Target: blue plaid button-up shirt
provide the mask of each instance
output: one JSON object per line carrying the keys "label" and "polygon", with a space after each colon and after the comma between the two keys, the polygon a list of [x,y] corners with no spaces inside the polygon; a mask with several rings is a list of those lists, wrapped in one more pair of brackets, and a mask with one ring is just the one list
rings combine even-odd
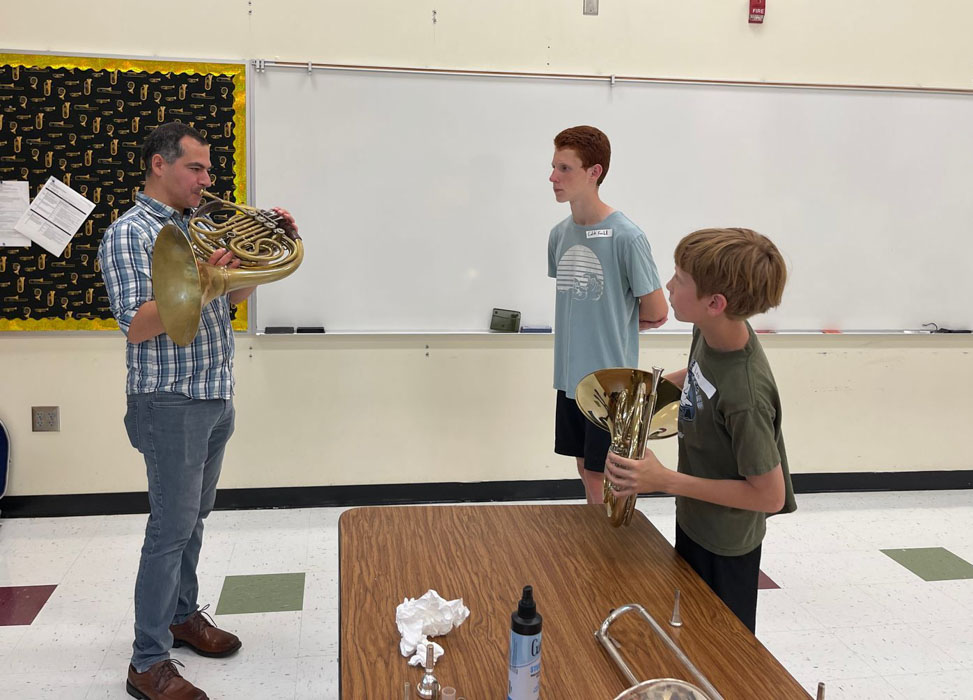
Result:
{"label": "blue plaid button-up shirt", "polygon": [[[229,303],[226,296],[220,296],[203,308],[198,334],[187,347],[179,347],[165,333],[137,344],[127,343],[127,394],[136,394],[163,391],[177,393],[200,399],[232,398],[234,382],[232,372],[234,344]],[[98,254],[111,310],[122,331],[127,335],[131,323],[141,305],[153,299],[151,264],[156,239],[164,224],[173,224],[186,232],[189,217],[140,192],[136,196],[136,204],[106,230]]]}

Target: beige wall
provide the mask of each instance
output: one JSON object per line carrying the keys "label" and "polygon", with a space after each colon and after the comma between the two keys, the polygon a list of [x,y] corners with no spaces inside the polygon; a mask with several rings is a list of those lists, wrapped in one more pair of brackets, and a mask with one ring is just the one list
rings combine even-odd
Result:
{"label": "beige wall", "polygon": [[968,42],[973,10],[968,0],[940,0],[934,4],[903,0],[848,0],[842,3],[796,0],[770,3],[764,26],[747,25],[747,0],[602,0],[599,17],[582,16],[580,0],[344,0],[214,0],[159,3],[103,0],[96,5],[81,5],[73,0],[48,0],[40,22],[33,4],[4,0],[0,26],[0,47],[33,51],[83,52],[146,56],[235,59],[252,58],[368,64],[592,73],[722,79],[973,87],[973,50]]}
{"label": "beige wall", "polygon": [[[551,336],[409,336],[239,337],[237,364],[237,434],[231,442],[221,486],[240,487],[568,478],[574,475],[572,460],[552,455],[553,405]],[[824,472],[973,468],[968,451],[957,447],[973,421],[967,390],[973,383],[970,340],[959,336],[860,336],[778,335],[763,339],[785,400],[785,435],[794,472]],[[140,490],[145,485],[140,457],[129,447],[123,429],[123,340],[116,334],[72,336],[6,334],[0,337],[0,354],[6,367],[0,414],[11,433],[15,450],[10,494],[74,493]],[[679,333],[643,338],[642,367],[657,363],[669,369],[685,364],[688,337]],[[30,433],[30,405],[61,405],[61,433]],[[675,440],[659,445],[660,457],[673,464]]]}
{"label": "beige wall", "polygon": [[[343,63],[749,80],[973,87],[973,47],[964,30],[973,24],[973,3],[950,0],[927,6],[904,0],[856,0],[840,5],[804,0],[770,4],[764,27],[746,24],[746,0],[602,0],[600,17],[582,17],[580,0],[452,0],[423,4],[413,0],[173,2],[164,5],[106,0],[96,6],[51,0],[40,22],[29,4],[4,2],[0,20],[0,48],[10,51],[230,59],[258,58]],[[551,336],[390,336],[238,337],[238,432],[229,449],[222,486],[241,487],[562,478],[574,476],[573,461],[552,455]],[[764,340],[785,400],[785,431],[793,472],[811,472],[973,468],[973,460],[957,439],[973,425],[971,340],[970,336],[797,336],[767,336]],[[12,434],[14,454],[10,495],[124,491],[144,489],[143,467],[123,432],[124,350],[121,334],[1,334],[0,341],[4,380],[0,392],[0,416]],[[655,363],[672,369],[685,362],[687,335],[663,334],[643,338],[642,367]],[[30,433],[30,405],[61,405],[61,433]],[[668,440],[659,453],[671,463],[675,444]]]}

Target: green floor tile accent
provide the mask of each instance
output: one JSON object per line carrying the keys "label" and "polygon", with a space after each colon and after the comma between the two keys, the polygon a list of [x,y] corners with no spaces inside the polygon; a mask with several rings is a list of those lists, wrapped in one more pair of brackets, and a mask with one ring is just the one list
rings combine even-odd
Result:
{"label": "green floor tile accent", "polygon": [[225,577],[224,583],[216,611],[218,615],[302,610],[305,584],[305,573],[300,573],[243,575]]}
{"label": "green floor tile accent", "polygon": [[967,579],[973,578],[973,565],[944,548],[938,547],[925,548],[883,549],[882,552],[926,581],[933,581]]}

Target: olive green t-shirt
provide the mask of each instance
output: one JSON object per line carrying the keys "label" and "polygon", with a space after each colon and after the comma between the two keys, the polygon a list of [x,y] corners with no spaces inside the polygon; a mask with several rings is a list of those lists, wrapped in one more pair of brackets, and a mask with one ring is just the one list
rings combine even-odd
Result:
{"label": "olive green t-shirt", "polygon": [[[747,322],[749,339],[744,349],[727,352],[716,351],[708,346],[698,328],[694,328],[687,374],[680,403],[679,418],[679,472],[707,479],[741,479],[766,473],[782,464],[786,494],[782,512],[793,512],[796,508],[781,429],[781,406],[777,387],[770,366],[754,331]],[[676,497],[677,523],[691,539],[709,551],[726,556],[738,556],[748,553],[760,545],[765,533],[766,513],[733,508],[684,497]]]}

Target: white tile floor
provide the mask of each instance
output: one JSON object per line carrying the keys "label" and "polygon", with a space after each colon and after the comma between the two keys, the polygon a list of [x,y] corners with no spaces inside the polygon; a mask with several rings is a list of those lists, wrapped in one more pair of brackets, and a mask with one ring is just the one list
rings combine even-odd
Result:
{"label": "white tile floor", "polygon": [[[757,636],[813,695],[819,680],[827,683],[827,698],[973,698],[973,580],[925,582],[880,552],[879,548],[941,546],[973,562],[973,490],[911,493],[802,495],[797,513],[771,519],[761,568],[782,588],[760,591]],[[0,520],[0,586],[59,584],[31,626],[0,626],[0,698],[125,698],[124,675],[131,650],[132,622],[131,592],[146,518],[142,516]],[[185,664],[184,674],[215,698],[282,699],[337,698],[338,592],[337,565],[337,520],[343,508],[216,512],[208,521],[200,567],[200,600],[216,605],[225,575],[307,571],[304,611],[217,616],[216,621],[244,638],[241,654],[226,660],[203,659],[181,649],[172,654]],[[674,516],[672,499],[642,499],[639,506],[666,537],[673,539]]]}

